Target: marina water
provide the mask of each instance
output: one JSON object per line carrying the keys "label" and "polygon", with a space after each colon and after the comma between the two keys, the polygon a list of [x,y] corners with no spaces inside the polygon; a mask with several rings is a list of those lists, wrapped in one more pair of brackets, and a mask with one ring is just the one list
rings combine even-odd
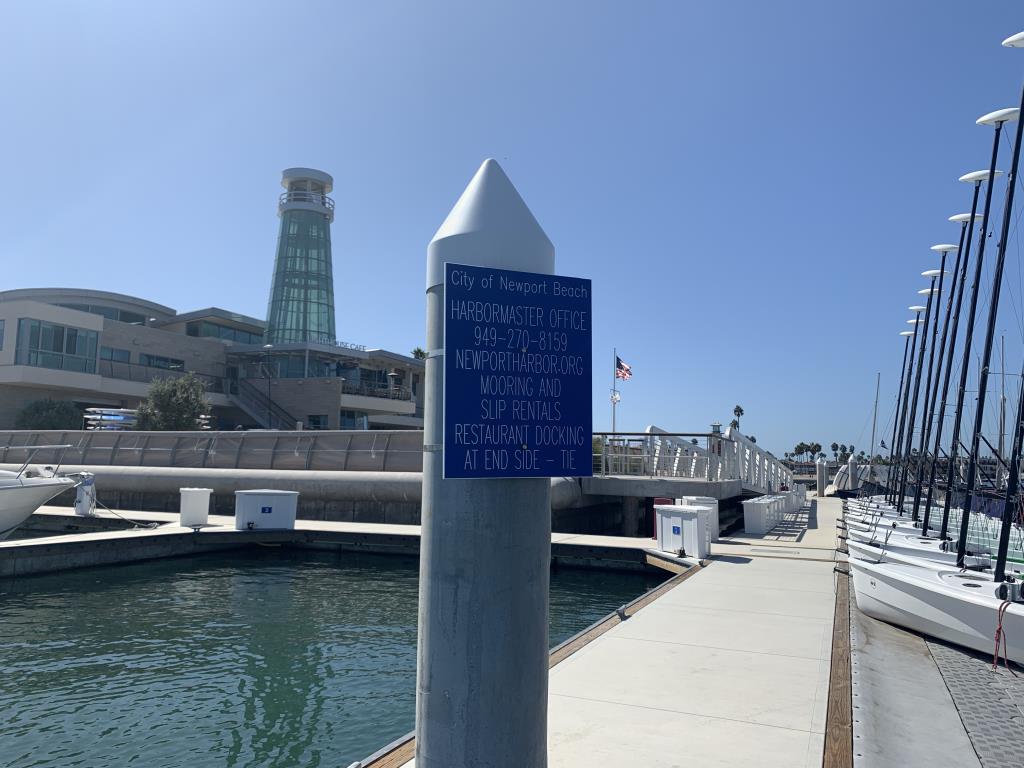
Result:
{"label": "marina water", "polygon": [[[6,672],[0,679],[2,765],[23,767],[168,766],[346,766],[413,729],[414,719],[418,563],[412,558],[289,551],[269,548],[254,552],[228,553],[73,571],[0,583],[0,656]],[[552,571],[550,641],[556,645],[662,580],[641,574],[559,569]]]}

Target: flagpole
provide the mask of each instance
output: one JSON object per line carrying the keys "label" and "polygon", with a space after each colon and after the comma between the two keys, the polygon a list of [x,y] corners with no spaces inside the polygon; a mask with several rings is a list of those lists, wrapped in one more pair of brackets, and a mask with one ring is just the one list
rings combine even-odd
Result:
{"label": "flagpole", "polygon": [[616,423],[617,387],[617,350],[613,346],[613,383],[611,400],[612,408],[612,433],[616,433]]}

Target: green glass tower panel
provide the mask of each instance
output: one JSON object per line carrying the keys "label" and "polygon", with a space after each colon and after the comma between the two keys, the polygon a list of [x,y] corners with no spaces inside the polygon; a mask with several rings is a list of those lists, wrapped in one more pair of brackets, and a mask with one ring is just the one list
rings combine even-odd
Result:
{"label": "green glass tower panel", "polygon": [[268,307],[266,341],[270,344],[301,342],[333,343],[336,338],[334,306],[330,219],[327,215],[313,210],[287,209],[281,211],[280,227],[271,293]]}

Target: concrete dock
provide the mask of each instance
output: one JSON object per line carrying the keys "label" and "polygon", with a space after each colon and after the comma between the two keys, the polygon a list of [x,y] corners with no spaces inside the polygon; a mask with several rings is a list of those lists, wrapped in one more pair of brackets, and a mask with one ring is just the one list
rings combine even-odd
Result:
{"label": "concrete dock", "polygon": [[[667,583],[551,651],[549,692],[549,765],[553,768],[602,765],[687,766],[807,766],[883,768],[920,765],[1016,766],[1024,763],[1024,678],[989,670],[990,660],[876,621],[859,613],[838,545],[841,501],[814,498],[767,535],[728,535],[712,545],[712,556],[702,564],[657,552],[651,539],[552,533],[552,560],[574,565],[636,569],[655,566],[675,574]],[[35,527],[78,534],[0,543],[0,575],[12,575],[241,546],[247,543],[280,543],[415,555],[419,545],[419,526],[298,520],[295,531],[237,532],[230,517],[211,516],[209,526],[198,533],[176,526],[177,515],[155,512],[121,513],[135,524],[160,526],[148,529],[109,530],[131,524],[103,512],[101,518],[75,518],[66,507],[38,511]],[[414,744],[410,734],[363,761],[363,768],[411,767]]]}
{"label": "concrete dock", "polygon": [[[297,519],[294,530],[235,531],[233,517],[210,515],[208,525],[196,531],[178,526],[178,514],[142,511],[119,511],[117,515],[103,511],[92,517],[78,517],[67,507],[43,506],[25,527],[55,534],[47,537],[0,541],[0,578],[30,575],[98,565],[108,565],[230,549],[254,544],[278,544],[415,556],[419,552],[420,526]],[[653,566],[672,573],[682,572],[694,562],[655,551],[652,539],[563,533],[551,534],[553,564],[641,571]]]}

